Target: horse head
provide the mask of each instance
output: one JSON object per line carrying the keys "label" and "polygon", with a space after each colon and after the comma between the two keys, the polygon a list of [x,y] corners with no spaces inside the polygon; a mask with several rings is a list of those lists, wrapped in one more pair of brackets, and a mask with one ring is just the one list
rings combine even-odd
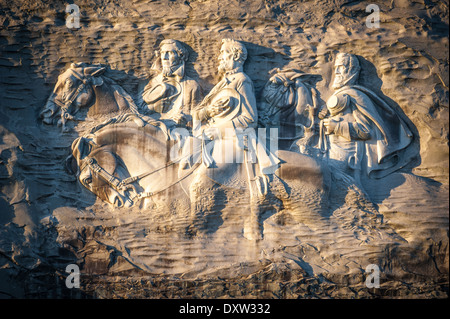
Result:
{"label": "horse head", "polygon": [[72,154],[66,159],[66,166],[70,173],[76,175],[79,181],[82,185],[101,199],[116,207],[131,206],[126,194],[117,188],[118,183],[114,183],[116,172],[118,166],[117,159],[112,150],[107,147],[99,147],[91,140],[85,137],[79,137],[72,144]]}
{"label": "horse head", "polygon": [[277,114],[295,109],[297,112],[292,114],[294,116],[308,109],[308,106],[313,106],[313,100],[311,88],[314,84],[312,83],[322,77],[315,75],[307,74],[297,70],[282,70],[276,69],[274,73],[268,81],[265,86],[262,93],[265,104],[265,115],[270,118]]}
{"label": "horse head", "polygon": [[83,63],[73,63],[66,71],[59,75],[58,79],[53,91],[40,115],[44,123],[49,124],[56,122],[65,129],[65,124],[67,120],[75,120],[74,115],[81,109],[86,109],[94,106],[94,110],[89,110],[91,115],[106,114],[120,110],[129,109],[136,111],[137,109],[131,97],[119,86],[112,80],[104,76],[106,69],[103,65],[91,65]]}
{"label": "horse head", "polygon": [[295,140],[305,135],[305,128],[311,128],[314,122],[314,116],[318,102],[317,97],[317,92],[314,88],[315,82],[322,78],[317,75],[307,74],[297,70],[282,70],[276,69],[266,84],[262,92],[262,102],[260,106],[260,120],[262,125],[268,127],[278,127],[280,131],[280,139],[285,140],[288,145]]}

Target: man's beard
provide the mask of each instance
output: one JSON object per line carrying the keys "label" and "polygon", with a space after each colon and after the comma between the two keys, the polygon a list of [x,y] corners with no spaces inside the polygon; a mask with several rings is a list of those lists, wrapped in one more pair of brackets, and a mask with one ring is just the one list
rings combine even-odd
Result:
{"label": "man's beard", "polygon": [[335,75],[335,78],[332,87],[335,90],[339,89],[345,86],[350,86],[355,84],[358,80],[359,73],[355,72],[354,73],[350,73]]}
{"label": "man's beard", "polygon": [[336,89],[340,89],[342,87],[346,84],[345,78],[341,75],[336,75],[334,81],[332,85],[332,88],[336,90]]}
{"label": "man's beard", "polygon": [[218,67],[218,72],[219,74],[223,74],[227,71],[226,66],[222,63],[220,63]]}
{"label": "man's beard", "polygon": [[223,74],[234,69],[235,65],[232,61],[221,61],[219,64],[218,69],[218,73],[222,75]]}
{"label": "man's beard", "polygon": [[167,76],[165,77],[171,76],[176,68],[172,68],[171,66],[167,65],[163,65],[162,68],[162,72],[163,76]]}

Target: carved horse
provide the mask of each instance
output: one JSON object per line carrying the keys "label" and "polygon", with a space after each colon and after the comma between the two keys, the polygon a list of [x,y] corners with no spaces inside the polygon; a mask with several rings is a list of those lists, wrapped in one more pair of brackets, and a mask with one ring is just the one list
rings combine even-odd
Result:
{"label": "carved horse", "polygon": [[84,63],[72,63],[70,67],[60,75],[52,93],[48,99],[40,115],[44,123],[49,124],[57,123],[62,126],[63,131],[67,130],[65,125],[68,120],[76,120],[75,114],[82,109],[87,110],[87,117],[93,117],[118,112],[120,111],[137,113],[138,109],[132,98],[124,89],[111,79],[103,75],[106,69],[100,65],[91,65]]}
{"label": "carved horse", "polygon": [[[248,198],[248,187],[236,187],[224,181],[223,176],[234,176],[234,180],[241,181],[244,185],[248,179],[243,166],[248,163],[226,163],[215,168],[207,168],[202,162],[202,155],[205,150],[204,143],[199,142],[189,155],[198,158],[187,165],[178,154],[183,154],[179,138],[174,138],[162,122],[148,120],[151,118],[129,113],[113,123],[103,126],[86,136],[78,138],[72,143],[72,152],[67,161],[67,166],[72,173],[77,174],[79,182],[90,191],[103,200],[117,207],[128,207],[151,208],[152,204],[160,202],[167,205],[175,203],[186,203],[183,209],[195,225],[204,224],[204,217],[213,211],[220,216],[222,207],[213,203],[228,189],[232,189],[232,197]],[[323,170],[313,158],[293,152],[279,151],[277,155],[281,160],[280,166],[273,175],[269,176],[265,196],[275,196],[278,200],[266,202],[284,202],[278,209],[296,206],[292,211],[298,213],[298,217],[305,218],[312,214],[318,214],[325,208],[327,183],[324,179]],[[249,213],[248,220],[256,226],[260,217],[257,208],[255,213]],[[256,202],[261,204],[265,199],[260,197]],[[261,232],[258,227],[254,227],[256,234]]]}
{"label": "carved horse", "polygon": [[279,144],[281,149],[289,149],[292,144],[298,139],[307,137],[312,134],[312,130],[314,122],[314,116],[316,112],[318,101],[317,92],[313,86],[315,82],[322,78],[318,75],[306,74],[296,70],[284,70],[276,69],[275,72],[266,84],[262,93],[262,102],[259,107],[260,121],[263,126],[270,127],[278,127],[279,131]]}

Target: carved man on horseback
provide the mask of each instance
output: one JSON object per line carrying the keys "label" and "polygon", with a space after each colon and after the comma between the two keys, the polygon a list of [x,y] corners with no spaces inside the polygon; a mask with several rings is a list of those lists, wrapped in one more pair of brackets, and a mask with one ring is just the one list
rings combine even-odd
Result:
{"label": "carved man on horseback", "polygon": [[[323,188],[321,170],[315,161],[300,154],[281,152],[274,155],[275,149],[266,149],[265,134],[256,134],[258,116],[252,80],[242,70],[248,52],[242,43],[232,40],[224,40],[219,57],[219,70],[224,76],[192,114],[194,119],[193,135],[188,137],[177,134],[180,127],[171,127],[163,121],[139,114],[128,114],[114,118],[92,129],[89,134],[74,141],[69,166],[78,176],[81,183],[92,192],[104,200],[119,207],[124,206],[152,207],[152,205],[188,205],[171,208],[183,212],[196,232],[204,228],[212,211],[219,216],[223,213],[220,203],[224,196],[230,201],[237,196],[249,200],[250,209],[243,217],[243,235],[249,239],[257,239],[262,237],[260,206],[266,195],[275,196],[284,201],[306,202],[295,197],[305,195],[307,190],[315,194],[321,194]],[[309,176],[301,186],[303,192],[297,191],[297,176],[300,172]],[[278,185],[276,190],[270,187],[274,182]],[[291,181],[295,183],[286,188],[282,185],[289,185]],[[284,159],[283,166],[278,156]]]}
{"label": "carved man on horseback", "polygon": [[[209,138],[215,145],[212,149],[212,161],[217,161],[221,161],[218,149],[223,145],[227,149],[235,149],[235,154],[244,153],[243,161],[248,167],[249,181],[250,185],[259,175],[272,174],[278,166],[279,161],[274,154],[266,151],[265,140],[258,140],[256,130],[258,123],[258,113],[252,80],[243,71],[243,65],[247,57],[247,50],[241,42],[224,38],[218,59],[219,63],[218,72],[223,74],[223,78],[211,91],[193,114],[194,121],[197,120],[194,135],[198,135],[201,129],[202,138]],[[235,156],[227,159],[222,158],[222,163],[235,163],[239,160]],[[257,163],[259,167],[259,172],[254,172],[253,164]],[[214,162],[205,165],[209,167],[214,167]]]}
{"label": "carved man on horseback", "polygon": [[158,54],[160,59],[155,62],[155,65],[161,63],[161,68],[160,73],[151,79],[144,89],[141,95],[144,102],[143,111],[151,114],[151,116],[162,121],[171,126],[176,125],[185,126],[192,123],[191,109],[197,105],[202,100],[202,92],[198,82],[186,74],[186,63],[189,58],[189,50],[179,41],[171,39],[166,39],[161,42]]}

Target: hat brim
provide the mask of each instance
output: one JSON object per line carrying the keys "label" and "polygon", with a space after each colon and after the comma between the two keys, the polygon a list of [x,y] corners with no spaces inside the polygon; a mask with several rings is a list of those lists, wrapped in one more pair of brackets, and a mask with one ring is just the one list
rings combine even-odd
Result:
{"label": "hat brim", "polygon": [[215,105],[220,104],[228,106],[223,112],[213,117],[218,120],[215,120],[216,124],[219,122],[223,122],[232,120],[238,113],[240,109],[241,99],[241,95],[234,89],[229,88],[225,88],[220,90],[213,96],[211,98],[208,104],[211,105]]}
{"label": "hat brim", "polygon": [[165,83],[159,83],[153,87],[149,91],[145,93],[146,97],[146,100],[147,104],[152,104],[157,102],[165,98],[169,99],[173,96],[177,95],[177,91],[175,87],[169,84]]}

